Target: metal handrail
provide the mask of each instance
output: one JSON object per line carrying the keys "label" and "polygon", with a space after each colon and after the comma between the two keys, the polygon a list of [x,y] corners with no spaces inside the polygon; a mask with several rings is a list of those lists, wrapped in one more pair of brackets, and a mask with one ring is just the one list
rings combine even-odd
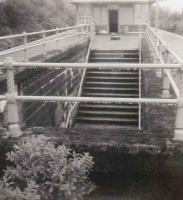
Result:
{"label": "metal handrail", "polygon": [[[168,69],[164,69],[164,71],[167,77],[168,78],[174,92],[176,96],[176,98],[179,98],[180,96],[180,92],[178,87],[175,82],[175,81],[172,76],[169,70]],[[161,64],[166,64],[163,59],[159,53],[157,48],[154,45],[153,47],[153,42],[149,35],[148,34],[147,32],[148,38],[150,41],[153,49],[155,53]],[[164,44],[165,44],[165,42],[161,40],[161,38],[154,32],[152,31],[154,30],[151,30],[155,37]],[[172,52],[173,52],[169,47],[167,50],[169,53]],[[181,62],[182,60],[178,57],[177,55],[177,59],[180,59]],[[149,27],[150,29],[150,26]]]}
{"label": "metal handrail", "polygon": [[[79,97],[61,96],[20,96],[15,94],[14,97],[15,100],[24,102],[29,101],[51,102],[79,102],[79,103],[83,102],[87,103],[86,102],[108,103],[125,103],[134,104],[138,103],[149,104],[167,104],[172,105],[176,104],[177,105],[179,101],[178,99],[168,99],[150,98],[111,98],[105,97],[107,98],[99,97]],[[0,100],[6,100],[13,96],[5,95],[0,95]]]}
{"label": "metal handrail", "polygon": [[25,33],[26,32],[19,34],[12,35],[6,36],[2,36],[1,35],[0,40],[9,39],[17,38],[21,37],[30,36],[37,35],[45,33],[50,33],[60,31],[58,32],[63,31],[65,31],[75,29],[77,28],[91,26],[88,24],[83,24],[85,25],[80,25],[69,27],[61,28],[57,28],[48,30],[44,30],[35,32]]}
{"label": "metal handrail", "polygon": [[[72,68],[79,69],[77,68],[83,69],[81,68],[94,69],[94,68],[97,69],[99,68],[104,69],[127,69],[182,69],[182,64],[163,64],[159,63],[157,64],[153,64],[141,63],[143,64],[135,63],[109,63],[111,64],[103,63],[43,63],[27,62],[29,63],[21,62],[14,62],[14,67],[17,68],[21,67],[22,68],[48,68],[53,69],[68,68]],[[4,63],[0,63],[0,66],[3,66]]]}
{"label": "metal handrail", "polygon": [[180,93],[179,89],[176,84],[169,70],[164,70],[165,73],[169,80],[173,90],[174,90],[176,96],[179,100],[180,94]]}
{"label": "metal handrail", "polygon": [[[110,63],[110,65],[106,63],[45,63],[27,62],[28,63],[22,62],[14,62],[13,60],[13,67],[16,68],[25,68],[29,69],[32,68],[43,68],[52,69],[71,68],[80,69],[84,68],[89,69],[99,69],[97,68],[106,69],[148,69],[155,69],[153,70],[160,69],[182,69],[182,65],[181,63],[175,64],[170,64],[152,63],[154,64],[146,63],[140,63],[142,64],[136,63]],[[4,62],[0,62],[0,69],[8,69],[4,66]]]}
{"label": "metal handrail", "polygon": [[151,28],[149,24],[146,24],[146,26],[147,30],[148,30],[152,33],[155,38],[156,36],[156,40],[157,38],[158,40],[166,49],[176,60],[178,63],[183,63],[183,60],[173,51],[161,37]]}
{"label": "metal handrail", "polygon": [[[45,45],[58,40],[61,40],[71,37],[75,36],[80,34],[81,33],[76,33],[74,34],[68,35],[60,38],[58,39],[58,38],[47,41],[42,41],[41,43],[32,45],[29,45],[26,47],[27,50],[35,47],[42,46],[44,42]],[[16,47],[11,49],[0,52],[0,56],[6,55],[17,52],[24,50],[25,48],[23,45],[18,46],[22,48],[20,48]]]}
{"label": "metal handrail", "polygon": [[[60,45],[59,44],[60,40],[67,39],[65,38],[73,37],[79,35],[89,35],[90,27],[91,26],[87,24],[85,25],[80,25],[64,28],[58,28],[50,30],[44,31],[35,32],[29,33],[25,33],[16,35],[6,36],[0,37],[0,41],[2,40],[16,38],[23,37],[24,39],[20,45],[7,49],[0,51],[0,56],[8,56],[14,53],[20,53],[23,51],[24,56],[23,60],[27,61],[27,60],[32,56],[28,55],[28,50],[34,48],[43,46],[42,47],[42,54],[46,54],[47,53],[46,50],[47,45],[51,43],[57,42],[57,46],[56,48],[59,48]],[[42,37],[38,39],[28,42],[28,37],[34,35],[40,35],[38,34],[42,34]],[[54,33],[50,35],[48,35],[46,34],[49,33]],[[39,50],[40,52],[41,54],[41,50]],[[55,44],[54,47],[55,48]]]}
{"label": "metal handrail", "polygon": [[[143,27],[142,23],[143,21],[142,19],[142,15],[141,17],[141,23],[139,25],[139,64],[143,63],[142,62],[142,25]],[[141,84],[142,78],[141,80],[142,76],[142,71],[143,70],[139,69],[139,98],[142,98],[142,90],[141,86],[142,88],[142,82]],[[142,124],[141,120],[141,116],[142,114],[141,112],[142,106],[139,102],[139,114],[138,116],[139,120],[138,125],[140,131],[141,129]]]}
{"label": "metal handrail", "polygon": [[[78,105],[80,103],[74,103],[74,104],[71,108],[70,110],[67,118],[65,127],[68,128],[70,121],[70,120],[72,113]],[[84,68],[81,80],[79,89],[78,94],[77,96],[80,97],[82,92],[83,85],[86,73],[86,68]],[[86,58],[85,63],[88,63],[89,57],[90,56],[91,44],[92,43],[91,40],[90,41],[87,54]]]}

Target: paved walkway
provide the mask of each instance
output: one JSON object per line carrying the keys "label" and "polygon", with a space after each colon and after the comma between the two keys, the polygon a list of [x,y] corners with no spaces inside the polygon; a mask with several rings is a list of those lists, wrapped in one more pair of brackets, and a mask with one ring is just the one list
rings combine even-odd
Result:
{"label": "paved walkway", "polygon": [[120,36],[120,40],[111,40],[111,35],[96,35],[95,41],[94,42],[92,46],[92,49],[113,50],[125,50],[134,49],[138,49],[139,45],[139,38],[137,34],[130,34],[126,35],[122,35]]}
{"label": "paved walkway", "polygon": [[160,37],[168,44],[168,46],[176,53],[177,53],[178,56],[183,59],[183,36],[182,36],[165,31],[161,30],[159,32]]}

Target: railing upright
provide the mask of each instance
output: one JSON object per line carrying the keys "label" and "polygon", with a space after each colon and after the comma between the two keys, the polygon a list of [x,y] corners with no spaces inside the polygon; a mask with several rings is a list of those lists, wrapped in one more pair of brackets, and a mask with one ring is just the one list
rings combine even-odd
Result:
{"label": "railing upright", "polygon": [[42,42],[43,40],[42,47],[42,54],[45,55],[46,55],[46,33],[43,29],[42,38]]}
{"label": "railing upright", "polygon": [[19,137],[22,133],[20,129],[19,122],[18,106],[16,100],[16,93],[14,75],[14,62],[11,58],[7,58],[4,62],[4,67],[6,67],[7,71],[7,108],[7,116],[9,132],[9,136],[12,137]]}
{"label": "railing upright", "polygon": [[[142,24],[143,20],[141,16],[139,27],[139,64],[143,63],[142,62]],[[142,81],[141,83],[142,79],[142,71],[143,70],[139,69],[139,97],[141,100],[142,94],[141,90],[142,92],[141,86],[142,88]],[[138,122],[139,120],[138,127],[140,131],[142,127],[141,116],[142,118],[142,106],[140,102],[139,104],[139,115],[138,117],[139,119]],[[142,10],[142,7],[141,8]]]}
{"label": "railing upright", "polygon": [[27,46],[27,33],[25,32],[23,32],[24,38],[23,37],[24,43],[23,41],[24,47],[24,59],[27,63],[28,59],[28,54],[27,49],[28,51]]}
{"label": "railing upright", "polygon": [[180,96],[178,100],[177,112],[176,116],[175,127],[175,131],[174,140],[178,140],[183,141],[183,68],[179,71],[179,75],[180,85],[179,84],[180,92]]}
{"label": "railing upright", "polygon": [[56,31],[56,39],[57,37],[56,44],[58,50],[59,48],[59,30],[57,26]]}
{"label": "railing upright", "polygon": [[[78,104],[79,103],[74,103],[74,105],[72,106],[70,110],[67,118],[65,127],[68,128],[70,126],[72,126],[73,120],[72,122],[71,116],[74,110],[77,108]],[[84,68],[83,71],[81,80],[78,92],[77,97],[80,97],[81,95],[84,82],[86,74],[86,68]],[[87,63],[89,59],[91,47],[91,39],[90,41],[87,54],[86,58],[85,63]]]}

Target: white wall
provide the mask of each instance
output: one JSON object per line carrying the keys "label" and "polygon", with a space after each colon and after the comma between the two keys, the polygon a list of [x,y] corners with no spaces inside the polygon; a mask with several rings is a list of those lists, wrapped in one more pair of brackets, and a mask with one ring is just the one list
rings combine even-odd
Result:
{"label": "white wall", "polygon": [[78,19],[79,17],[78,23],[81,24],[88,23],[88,19],[89,15],[91,17],[90,21],[94,21],[96,25],[96,29],[99,30],[104,30],[109,31],[109,16],[108,11],[111,9],[117,9],[119,12],[119,28],[120,30],[122,26],[126,25],[130,25],[137,24],[141,22],[141,18],[143,21],[143,23],[148,23],[149,21],[150,16],[149,12],[149,5],[137,5],[139,4],[130,5],[120,4],[122,5],[116,4],[107,4],[89,5],[85,4],[87,5],[79,5],[78,8]]}
{"label": "white wall", "polygon": [[141,21],[144,23],[149,23],[150,19],[150,14],[149,5],[140,5],[136,4],[135,7],[135,24],[141,23]]}
{"label": "white wall", "polygon": [[134,17],[135,13],[134,6],[127,6],[123,5],[125,6],[120,6],[119,13],[119,25],[129,25],[134,24]]}

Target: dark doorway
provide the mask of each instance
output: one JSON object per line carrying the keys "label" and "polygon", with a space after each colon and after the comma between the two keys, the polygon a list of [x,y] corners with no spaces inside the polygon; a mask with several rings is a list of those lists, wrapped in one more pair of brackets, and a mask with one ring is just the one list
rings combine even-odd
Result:
{"label": "dark doorway", "polygon": [[109,10],[109,32],[114,32],[114,33],[118,32],[118,10]]}

